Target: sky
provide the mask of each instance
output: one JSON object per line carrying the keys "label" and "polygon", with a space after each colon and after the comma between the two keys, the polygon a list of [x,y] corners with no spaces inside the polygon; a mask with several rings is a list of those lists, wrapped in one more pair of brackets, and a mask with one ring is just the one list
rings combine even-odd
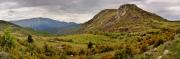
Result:
{"label": "sky", "polygon": [[155,13],[167,19],[172,20],[180,20],[180,0],[0,0],[0,20],[4,20],[9,21],[25,19],[39,17],[50,18],[56,20],[62,21],[69,22],[83,23],[93,18],[93,16],[97,14],[99,12],[104,9],[115,9],[119,8],[120,5],[129,3],[130,4],[135,4],[141,8],[147,11],[149,11],[153,13]]}

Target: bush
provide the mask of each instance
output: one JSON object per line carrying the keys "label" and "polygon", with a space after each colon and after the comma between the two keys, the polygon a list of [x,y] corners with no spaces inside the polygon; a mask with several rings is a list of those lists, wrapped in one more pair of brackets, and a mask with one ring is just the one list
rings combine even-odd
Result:
{"label": "bush", "polygon": [[59,57],[59,59],[67,59],[66,54],[65,52],[62,52]]}
{"label": "bush", "polygon": [[109,46],[102,46],[101,51],[101,53],[111,51],[113,50],[113,48]]}
{"label": "bush", "polygon": [[133,52],[131,48],[128,46],[127,47],[123,47],[125,48],[119,50],[115,52],[114,59],[131,59],[133,57],[133,53],[131,52]]}
{"label": "bush", "polygon": [[44,43],[44,47],[43,45],[45,55],[48,56],[52,56],[56,54],[46,43]]}
{"label": "bush", "polygon": [[180,33],[180,27],[179,27],[177,28],[176,29],[176,33]]}
{"label": "bush", "polygon": [[66,51],[66,55],[76,55],[76,52],[75,52],[71,50],[66,50],[65,53]]}
{"label": "bush", "polygon": [[148,46],[146,44],[142,44],[140,47],[140,52],[142,53],[147,51],[148,50]]}
{"label": "bush", "polygon": [[33,43],[33,40],[31,35],[28,35],[28,39],[26,40],[30,43]]}
{"label": "bush", "polygon": [[35,44],[28,44],[27,47],[28,47],[27,50],[29,53],[30,51],[32,55],[35,51],[35,47],[36,48]]}
{"label": "bush", "polygon": [[160,46],[159,45],[164,43],[165,42],[161,39],[160,39],[156,41],[154,45],[154,47]]}
{"label": "bush", "polygon": [[8,53],[4,52],[0,52],[0,59],[11,59],[9,58],[10,56]]}
{"label": "bush", "polygon": [[13,36],[11,34],[10,30],[6,29],[4,32],[4,34],[1,41],[0,40],[0,45],[4,48],[10,48],[15,47],[15,44]]}
{"label": "bush", "polygon": [[84,49],[80,49],[79,54],[80,55],[84,55],[85,53]]}
{"label": "bush", "polygon": [[94,43],[90,42],[88,44],[88,49],[89,49],[93,48],[93,44]]}

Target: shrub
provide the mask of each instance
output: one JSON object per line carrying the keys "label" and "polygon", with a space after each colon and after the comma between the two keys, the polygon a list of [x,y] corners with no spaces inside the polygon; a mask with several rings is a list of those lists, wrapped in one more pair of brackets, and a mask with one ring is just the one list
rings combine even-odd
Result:
{"label": "shrub", "polygon": [[32,55],[35,51],[36,46],[33,44],[28,44],[27,47],[28,47],[27,50],[29,53],[30,51]]}
{"label": "shrub", "polygon": [[176,29],[176,33],[180,33],[180,27],[179,27],[177,28]]}
{"label": "shrub", "polygon": [[44,42],[44,47],[43,45],[45,55],[48,56],[52,56],[56,53],[45,43]]}
{"label": "shrub", "polygon": [[4,52],[0,52],[0,59],[10,59],[10,57],[9,53]]}
{"label": "shrub", "polygon": [[103,48],[101,52],[105,52],[112,51],[114,49],[110,47],[106,47],[104,48]]}
{"label": "shrub", "polygon": [[44,48],[44,52],[49,52],[50,51],[49,47],[45,42],[43,48]]}
{"label": "shrub", "polygon": [[75,52],[71,50],[66,50],[65,53],[66,51],[66,55],[76,55],[76,52]]}
{"label": "shrub", "polygon": [[124,51],[120,50],[119,50],[117,51],[116,51],[113,59],[123,59],[124,55]]}
{"label": "shrub", "polygon": [[140,47],[140,52],[142,53],[147,51],[148,50],[148,46],[146,44],[142,44]]}
{"label": "shrub", "polygon": [[5,48],[10,48],[15,47],[15,44],[13,36],[12,37],[11,33],[9,29],[6,29],[4,32],[4,34],[1,41],[0,42],[1,46]]}
{"label": "shrub", "polygon": [[84,55],[85,53],[84,49],[80,49],[79,55],[82,55],[80,54]]}
{"label": "shrub", "polygon": [[101,53],[111,51],[113,50],[113,47],[109,46],[105,45],[107,46],[103,45],[96,48],[100,49],[100,51]]}
{"label": "shrub", "polygon": [[126,47],[124,48],[119,50],[115,52],[114,59],[131,59],[133,56],[132,51],[130,47]]}
{"label": "shrub", "polygon": [[88,44],[88,49],[89,49],[93,48],[93,44],[94,43],[90,42]]}
{"label": "shrub", "polygon": [[160,39],[156,41],[154,45],[154,47],[160,46],[159,45],[164,43],[165,42],[161,39]]}
{"label": "shrub", "polygon": [[30,43],[33,43],[33,40],[31,35],[28,35],[27,41]]}
{"label": "shrub", "polygon": [[64,53],[63,51],[60,55],[59,59],[67,59],[65,51]]}

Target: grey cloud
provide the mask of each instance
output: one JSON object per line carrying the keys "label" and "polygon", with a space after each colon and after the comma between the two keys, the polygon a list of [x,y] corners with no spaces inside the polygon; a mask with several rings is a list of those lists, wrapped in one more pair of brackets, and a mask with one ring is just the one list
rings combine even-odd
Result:
{"label": "grey cloud", "polygon": [[[170,12],[172,12],[172,11],[167,9],[170,7],[175,6],[180,6],[180,1],[178,0],[171,1],[165,0],[0,0],[0,4],[6,2],[14,2],[18,4],[19,5],[15,7],[11,7],[11,8],[15,8],[30,7],[38,7],[43,9],[52,14],[54,14],[52,13],[59,15],[57,14],[61,15],[65,13],[72,14],[70,13],[75,14],[94,14],[94,15],[103,9],[112,8],[118,8],[120,5],[128,3],[132,3],[133,1],[133,3],[143,7],[146,10],[151,11],[160,15],[166,18],[171,19],[178,19],[180,15],[176,15]],[[90,19],[86,19],[84,20],[88,20]]]}
{"label": "grey cloud", "polygon": [[41,7],[46,9],[50,11],[56,12],[56,10],[60,10],[58,9],[64,10],[68,12],[75,13],[85,13],[95,11],[101,9],[99,8],[103,8],[110,4],[120,4],[118,5],[125,3],[125,2],[134,1],[132,0],[9,0],[3,1],[5,0],[0,0],[0,2],[7,2],[7,1],[11,2],[15,2],[19,4],[20,6],[18,7]]}

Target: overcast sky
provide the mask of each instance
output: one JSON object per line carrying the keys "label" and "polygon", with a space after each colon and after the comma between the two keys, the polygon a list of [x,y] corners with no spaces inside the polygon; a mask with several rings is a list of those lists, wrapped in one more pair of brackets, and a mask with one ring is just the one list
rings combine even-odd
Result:
{"label": "overcast sky", "polygon": [[105,9],[110,9],[115,8],[117,9],[120,5],[128,3],[132,3],[135,4],[141,8],[143,8],[143,9],[157,14],[167,19],[174,20],[180,20],[180,0],[0,0],[0,19],[3,20],[9,21],[14,20],[26,19],[27,18],[42,17],[49,18],[61,21],[72,22],[81,23],[85,22],[89,20],[96,14],[102,10]]}

